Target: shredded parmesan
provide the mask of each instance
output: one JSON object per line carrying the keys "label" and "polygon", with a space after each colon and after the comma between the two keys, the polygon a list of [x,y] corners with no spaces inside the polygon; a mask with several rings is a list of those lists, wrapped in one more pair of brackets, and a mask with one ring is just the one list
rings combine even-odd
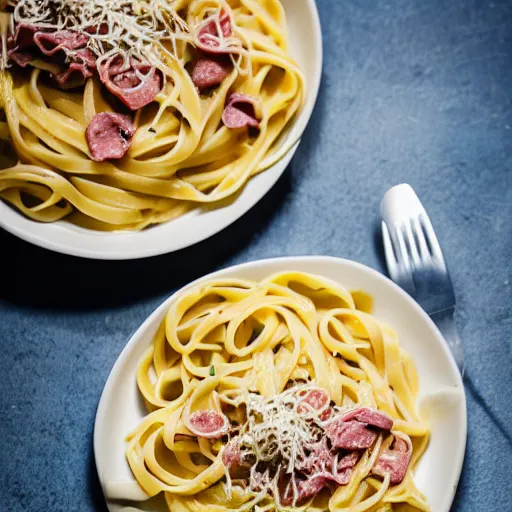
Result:
{"label": "shredded parmesan", "polygon": [[24,23],[53,30],[68,30],[86,33],[90,36],[88,47],[98,58],[98,65],[112,57],[121,54],[127,59],[131,57],[146,61],[166,74],[166,59],[177,58],[177,40],[191,42],[190,28],[174,9],[173,0],[19,0],[14,11],[14,24]]}
{"label": "shredded parmesan", "polygon": [[[311,408],[306,412],[297,413],[297,409],[307,391],[316,388],[312,383],[292,387],[277,396],[265,397],[250,392],[241,397],[241,402],[245,404],[247,421],[240,428],[236,439],[239,444],[242,460],[255,460],[250,471],[249,486],[254,493],[265,491],[273,493],[275,502],[279,505],[279,478],[284,474],[289,475],[291,488],[295,502],[298,496],[297,483],[295,479],[296,472],[300,470],[310,451],[322,441],[323,431],[320,425],[322,422],[318,416],[318,412]],[[231,483],[228,477],[226,491],[229,496]],[[266,470],[262,473],[260,463],[264,463]]]}
{"label": "shredded parmesan", "polygon": [[[190,27],[174,8],[175,0],[20,0],[16,3],[11,22],[11,32],[15,33],[15,27],[20,24],[32,25],[52,31],[65,30],[84,33],[90,37],[86,47],[95,55],[98,71],[103,64],[108,64],[121,55],[128,70],[131,57],[150,64],[152,68],[151,72],[144,74],[135,69],[136,74],[141,81],[141,87],[150,80],[155,69],[159,69],[164,75],[164,84],[172,73],[168,64],[170,59],[181,59],[178,48],[178,41],[197,46],[198,36],[203,28],[214,22],[216,26],[217,35],[202,34],[207,41],[218,42],[220,46],[227,49],[232,62],[239,75],[252,75],[252,65],[249,53],[244,47],[240,39],[233,15],[230,10],[219,5],[215,8],[205,9],[206,19],[195,20]],[[224,37],[220,23],[221,14],[229,16],[232,29],[237,36]],[[5,50],[2,44],[2,59],[6,60]],[[9,66],[4,62],[4,68]]]}

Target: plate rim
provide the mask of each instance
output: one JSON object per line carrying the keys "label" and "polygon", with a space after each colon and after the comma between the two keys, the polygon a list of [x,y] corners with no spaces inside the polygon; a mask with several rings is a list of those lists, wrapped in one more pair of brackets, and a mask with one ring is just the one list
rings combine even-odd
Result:
{"label": "plate rim", "polygon": [[339,257],[319,255],[309,255],[305,256],[289,256],[258,259],[222,268],[200,277],[178,289],[164,299],[145,319],[130,337],[117,358],[108,376],[99,401],[95,417],[93,435],[93,447],[95,464],[101,488],[107,507],[109,503],[105,498],[104,485],[98,465],[101,426],[105,423],[105,417],[107,413],[107,401],[114,383],[115,377],[121,370],[126,360],[131,355],[132,347],[136,345],[143,334],[164,309],[168,308],[170,304],[176,295],[204,281],[218,278],[230,273],[242,271],[256,267],[277,265],[284,267],[307,262],[312,263],[321,268],[322,263],[333,263],[346,268],[353,268],[368,273],[377,280],[385,283],[390,286],[415,309],[418,315],[429,324],[440,348],[449,364],[457,382],[457,389],[461,397],[461,421],[459,435],[459,440],[460,447],[457,452],[456,460],[452,461],[455,472],[455,481],[447,490],[448,505],[447,512],[453,504],[462,473],[467,447],[468,417],[467,412],[467,398],[461,374],[444,338],[434,322],[415,300],[387,276],[373,268],[358,262]]}
{"label": "plate rim", "polygon": [[[36,228],[24,227],[40,223],[26,217],[15,209],[13,213],[15,221],[6,221],[0,213],[0,227],[20,239],[39,247],[59,253],[87,259],[108,260],[131,260],[147,258],[172,253],[197,244],[212,237],[232,224],[242,217],[269,193],[290,163],[299,145],[312,116],[318,97],[322,78],[323,60],[323,44],[320,18],[316,0],[305,0],[314,30],[313,35],[317,48],[314,71],[308,87],[312,94],[303,111],[299,114],[301,121],[297,141],[285,156],[264,173],[276,168],[274,174],[266,174],[268,181],[259,193],[244,199],[234,213],[213,224],[203,231],[198,231],[199,235],[185,242],[177,242],[170,248],[164,245],[156,248],[150,245],[133,243],[133,247],[129,252],[118,248],[107,252],[97,249],[86,247],[76,247],[70,242],[66,243],[59,240],[58,236],[49,239]],[[88,236],[104,236],[109,238],[126,235],[136,235],[137,232],[119,232],[105,233],[88,230]],[[0,211],[14,208],[0,200]],[[245,189],[255,176],[245,183],[241,190]],[[177,218],[162,224],[181,220]],[[195,209],[185,215],[199,211]]]}

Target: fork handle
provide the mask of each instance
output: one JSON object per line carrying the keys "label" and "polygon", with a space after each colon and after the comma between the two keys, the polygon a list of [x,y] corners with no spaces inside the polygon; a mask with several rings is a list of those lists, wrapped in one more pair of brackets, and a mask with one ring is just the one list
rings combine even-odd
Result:
{"label": "fork handle", "polygon": [[457,330],[454,317],[455,308],[450,308],[430,315],[432,319],[440,331],[447,343],[449,347],[462,376],[464,376],[465,365],[464,364],[464,355],[462,342]]}

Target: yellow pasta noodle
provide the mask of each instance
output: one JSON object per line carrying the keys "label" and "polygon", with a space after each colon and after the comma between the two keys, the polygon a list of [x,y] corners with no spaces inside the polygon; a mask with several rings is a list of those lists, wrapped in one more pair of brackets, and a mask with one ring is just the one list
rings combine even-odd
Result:
{"label": "yellow pasta noodle", "polygon": [[[280,482],[299,466],[286,471],[275,463],[286,450],[276,447],[283,439],[297,441],[301,429],[329,432],[340,416],[365,411],[392,420],[392,428],[374,431],[372,444],[367,448],[352,451],[356,460],[342,485],[323,485],[303,503],[294,502],[295,509],[338,512],[430,511],[425,498],[415,485],[412,471],[428,444],[429,432],[417,409],[418,382],[415,369],[410,357],[403,351],[393,330],[366,311],[356,309],[354,298],[360,303],[361,292],[351,293],[335,282],[321,276],[296,272],[286,272],[270,276],[260,282],[237,279],[226,279],[204,282],[177,294],[138,369],[137,382],[149,412],[127,439],[126,456],[134,476],[149,497],[164,493],[169,510],[195,512],[218,511],[283,510],[294,506],[284,502]],[[375,470],[393,443],[409,447],[410,457],[406,471],[398,483],[391,470]],[[320,420],[314,415],[303,420],[296,419],[305,411],[293,405],[298,396],[299,404],[311,389],[324,393],[329,398],[328,415]],[[255,445],[255,457],[244,470],[245,476],[230,474],[226,453],[235,442]],[[194,418],[225,418],[226,424],[217,425],[218,435],[197,432]],[[285,421],[278,436],[276,425],[266,425],[267,408],[272,411],[275,424]],[[262,476],[264,465],[268,482],[254,485],[254,476]],[[269,438],[255,442],[259,431]]]}

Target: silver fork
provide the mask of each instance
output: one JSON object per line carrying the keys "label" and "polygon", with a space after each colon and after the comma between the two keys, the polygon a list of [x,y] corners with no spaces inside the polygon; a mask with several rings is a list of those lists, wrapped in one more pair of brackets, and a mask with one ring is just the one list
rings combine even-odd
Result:
{"label": "silver fork", "polygon": [[452,282],[438,241],[429,218],[418,197],[410,185],[400,184],[390,189],[385,195],[381,204],[382,230],[386,261],[391,279],[412,296],[433,320],[443,335],[462,374],[464,373],[464,362],[463,347],[454,322],[454,315],[456,303]]}

